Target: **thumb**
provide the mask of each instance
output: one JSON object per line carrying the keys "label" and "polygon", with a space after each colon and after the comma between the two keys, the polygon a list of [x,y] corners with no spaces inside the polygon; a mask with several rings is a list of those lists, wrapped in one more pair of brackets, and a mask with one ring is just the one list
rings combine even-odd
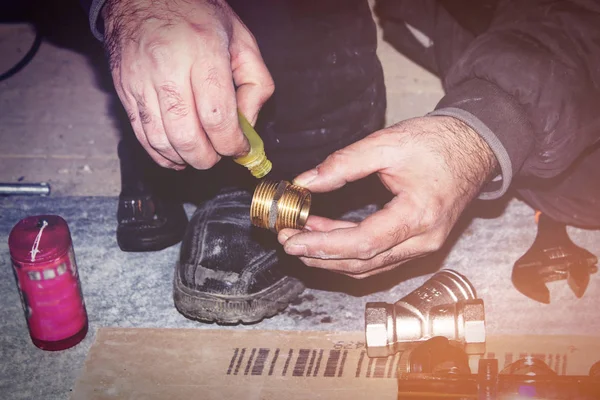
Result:
{"label": "thumb", "polygon": [[294,184],[304,187],[315,192],[328,192],[341,188],[346,184],[363,178],[379,171],[387,167],[384,156],[385,152],[385,148],[380,144],[378,139],[374,137],[368,137],[334,153],[327,157],[324,162],[313,169],[305,172],[294,179]]}

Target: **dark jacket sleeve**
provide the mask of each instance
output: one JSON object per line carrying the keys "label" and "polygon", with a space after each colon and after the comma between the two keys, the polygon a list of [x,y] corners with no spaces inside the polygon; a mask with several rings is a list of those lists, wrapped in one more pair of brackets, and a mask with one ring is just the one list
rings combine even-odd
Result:
{"label": "dark jacket sleeve", "polygon": [[501,187],[483,193],[481,198],[497,198],[505,192],[514,176],[553,177],[565,171],[578,157],[600,140],[600,1],[588,0],[556,1],[540,0],[514,1],[499,1],[490,29],[475,38],[444,78],[445,95],[431,115],[449,115],[460,119],[473,127],[488,143],[498,159],[501,170]]}
{"label": "dark jacket sleeve", "polygon": [[93,34],[98,40],[103,41],[104,27],[101,15],[100,14],[102,8],[106,0],[80,0],[80,2],[87,14],[89,18],[90,27]]}

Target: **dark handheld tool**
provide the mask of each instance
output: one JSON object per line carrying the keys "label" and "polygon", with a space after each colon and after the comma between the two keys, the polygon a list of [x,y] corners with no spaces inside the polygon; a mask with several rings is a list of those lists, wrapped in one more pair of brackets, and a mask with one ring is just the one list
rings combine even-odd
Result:
{"label": "dark handheld tool", "polygon": [[541,360],[531,357],[520,359],[499,371],[497,359],[480,359],[477,374],[472,374],[469,367],[465,362],[467,355],[460,349],[442,337],[436,337],[417,346],[410,354],[406,371],[398,374],[398,399],[406,400],[415,399],[468,399],[491,400],[538,399],[590,400],[600,398],[600,361],[590,368],[589,375],[559,375]]}
{"label": "dark handheld tool", "polygon": [[596,264],[598,260],[596,256],[588,251],[574,244],[569,237],[566,229],[566,225],[555,221],[540,213],[538,223],[538,231],[534,242],[529,250],[515,263],[512,273],[512,280],[515,287],[526,296],[540,302],[550,304],[550,293],[546,286],[547,282],[566,279],[569,286],[578,298],[582,297],[587,288],[591,274],[597,271]]}

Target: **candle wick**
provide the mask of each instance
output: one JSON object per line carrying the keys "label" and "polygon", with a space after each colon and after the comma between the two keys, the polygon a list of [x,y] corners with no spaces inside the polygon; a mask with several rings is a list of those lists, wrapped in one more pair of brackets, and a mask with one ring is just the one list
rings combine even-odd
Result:
{"label": "candle wick", "polygon": [[48,221],[44,220],[43,219],[42,224],[33,244],[32,249],[30,252],[31,256],[31,261],[34,262],[37,255],[40,252],[39,247],[39,243],[40,243],[44,228],[45,229],[48,225]]}

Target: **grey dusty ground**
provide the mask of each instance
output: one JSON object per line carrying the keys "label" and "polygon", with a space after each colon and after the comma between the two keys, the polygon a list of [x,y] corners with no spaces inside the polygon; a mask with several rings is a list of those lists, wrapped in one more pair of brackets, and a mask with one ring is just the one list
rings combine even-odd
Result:
{"label": "grey dusty ground", "polygon": [[[64,43],[54,41],[59,45],[46,42],[29,66],[10,80],[0,83],[0,182],[50,182],[54,193],[48,198],[0,198],[0,330],[0,399],[67,399],[98,328],[103,326],[217,328],[185,319],[173,307],[171,293],[172,270],[178,253],[178,246],[153,254],[133,254],[120,252],[115,242],[115,216],[119,177],[116,149],[119,133],[114,117],[115,98],[105,81],[105,65],[101,58],[87,56],[59,46]],[[364,281],[352,281],[329,275],[313,281],[304,296],[282,314],[256,325],[232,327],[226,329],[362,330],[365,302],[375,300],[394,302],[421,284],[430,273],[442,267],[450,267],[467,275],[485,301],[489,333],[597,334],[600,330],[597,306],[600,296],[600,278],[594,275],[585,297],[577,300],[563,282],[551,285],[552,305],[542,305],[525,298],[512,287],[509,277],[513,262],[532,244],[535,233],[532,210],[516,199],[507,204],[485,203],[475,207],[474,219],[465,219],[444,250],[438,254],[409,265],[399,272]],[[36,349],[29,339],[10,265],[7,244],[9,230],[21,217],[41,213],[54,213],[64,216],[71,228],[90,321],[90,334],[80,345],[67,351],[50,353]],[[385,70],[388,93],[388,123],[429,112],[442,95],[439,81],[398,54],[385,43],[380,43],[379,52]],[[19,58],[32,40],[34,34],[27,25],[0,25],[0,70],[5,69]],[[600,232],[571,229],[573,240],[600,256]],[[79,47],[91,50],[96,44],[91,42]],[[194,207],[188,204],[187,210],[190,214]]]}

